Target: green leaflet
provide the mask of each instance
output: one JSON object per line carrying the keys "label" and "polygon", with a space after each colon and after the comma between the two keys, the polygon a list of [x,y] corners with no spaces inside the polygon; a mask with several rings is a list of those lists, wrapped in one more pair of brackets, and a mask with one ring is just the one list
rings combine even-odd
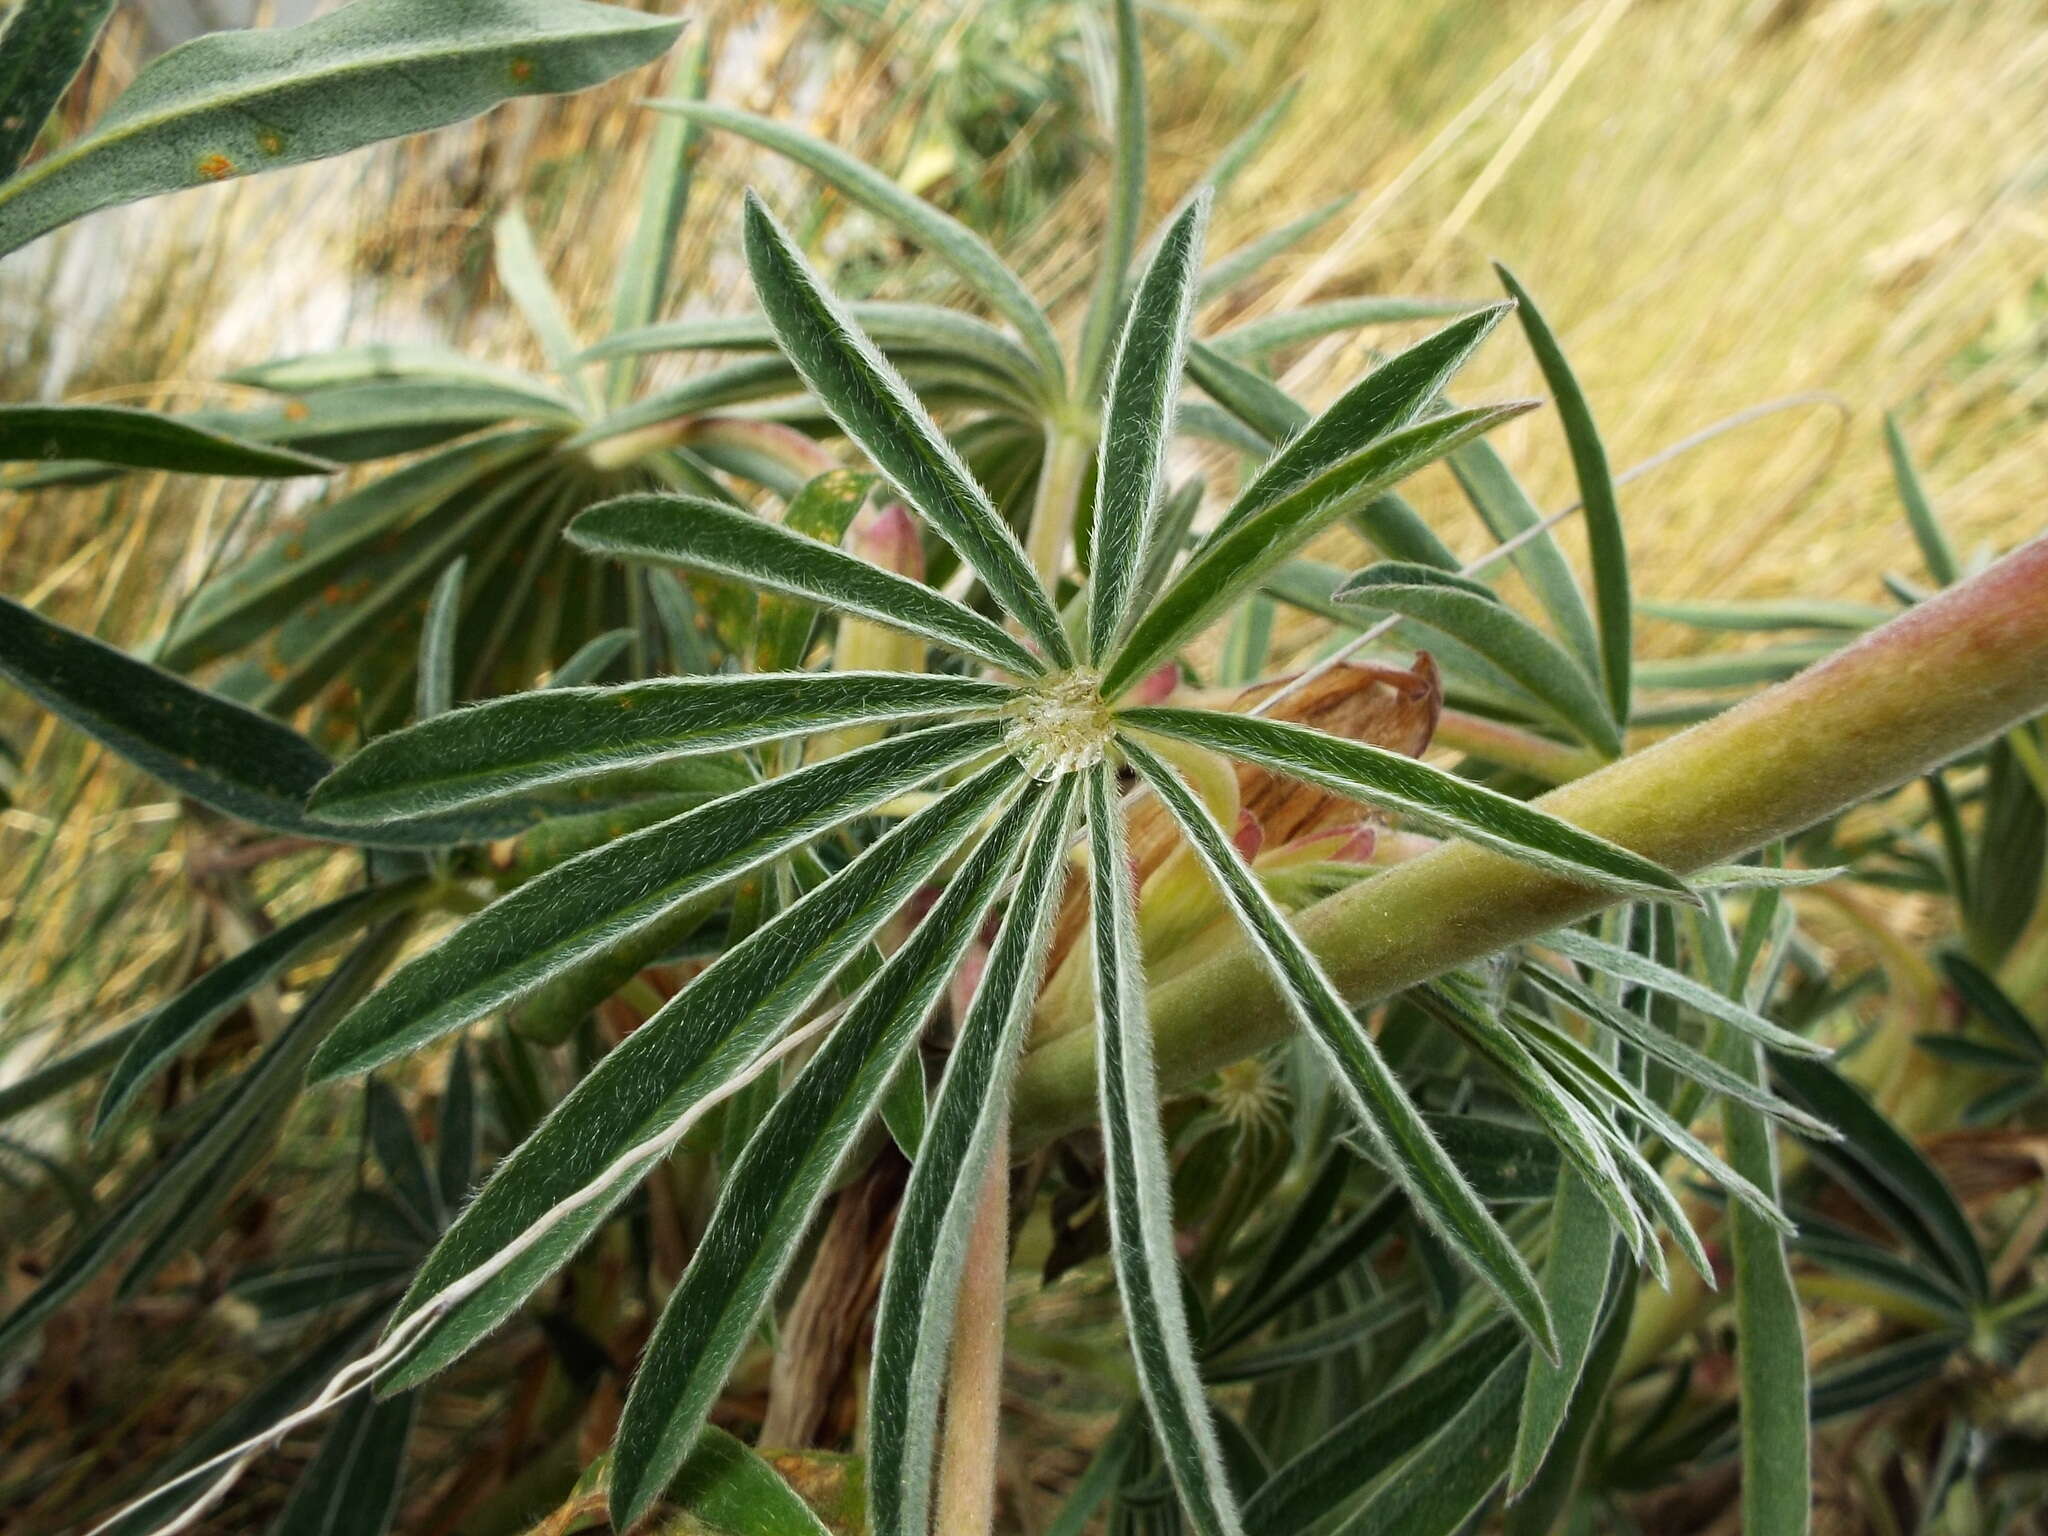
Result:
{"label": "green leaflet", "polygon": [[1045,796],[1027,792],[1003,813],[910,936],[864,986],[822,1047],[773,1105],[724,1181],[717,1207],[640,1360],[615,1441],[611,1494],[615,1525],[631,1528],[681,1464],[855,1137],[871,1121],[887,1087],[964,956],[1021,852]]}
{"label": "green leaflet", "polygon": [[1522,1495],[1542,1469],[1575,1396],[1608,1292],[1610,1270],[1615,1247],[1615,1230],[1601,1200],[1577,1171],[1568,1167],[1559,1171],[1550,1224],[1551,1249],[1543,1274],[1543,1292],[1558,1333],[1559,1357],[1556,1363],[1532,1356],[1527,1370],[1509,1476],[1510,1497]]}
{"label": "green leaflet", "polygon": [[1652,862],[1525,804],[1397,753],[1257,716],[1145,706],[1120,712],[1123,725],[1178,738],[1310,782],[1578,880],[1664,899],[1690,900],[1684,883]]}
{"label": "green leaflet", "polygon": [[1112,0],[1116,67],[1113,161],[1108,225],[1096,258],[1095,278],[1082,328],[1077,370],[1082,398],[1092,399],[1100,392],[1112,335],[1119,331],[1119,314],[1143,216],[1148,155],[1148,126],[1141,36],[1135,0]]}
{"label": "green leaflet", "polygon": [[1334,594],[1337,601],[1408,617],[1450,635],[1487,658],[1542,703],[1560,721],[1609,758],[1621,755],[1622,737],[1591,679],[1564,649],[1487,590],[1474,591],[1460,579],[1432,567],[1386,562],[1361,570]]}
{"label": "green leaflet", "polygon": [[36,1288],[0,1324],[0,1359],[6,1359],[35,1328],[105,1266],[141,1238],[179,1224],[178,1214],[197,1188],[204,1194],[212,1171],[233,1160],[249,1135],[259,1133],[299,1089],[310,1053],[343,1012],[366,990],[402,940],[405,924],[394,920],[366,937],[262,1052],[232,1080],[208,1119],[162,1160],[143,1172],[133,1189],[44,1274]]}
{"label": "green leaflet", "polygon": [[160,660],[182,670],[203,663],[268,632],[375,552],[391,532],[458,495],[478,495],[491,478],[543,450],[554,435],[545,429],[518,429],[482,437],[425,457],[308,513],[302,526],[289,527],[272,536],[254,556],[203,586],[180,614],[160,648]]}
{"label": "green leaflet", "polygon": [[[316,353],[280,358],[230,371],[225,380],[284,394],[316,392],[403,380],[495,386],[531,398],[535,395],[536,381],[522,372],[473,358],[458,350],[430,342],[389,343],[371,342]],[[566,409],[566,400],[556,400],[557,409]]]}
{"label": "green leaflet", "polygon": [[[808,480],[788,501],[781,523],[786,529],[837,547],[866,502],[875,482],[873,477],[846,470],[829,470]],[[801,668],[810,647],[818,615],[811,604],[775,594],[760,594],[756,601],[750,671],[765,673]]]}
{"label": "green leaflet", "polygon": [[1896,610],[1859,602],[1810,599],[1764,599],[1706,602],[1646,600],[1638,604],[1641,611],[1652,616],[1698,628],[1743,632],[1800,629],[1843,630],[1859,633],[1894,618]]}
{"label": "green leaflet", "polygon": [[[1251,512],[1239,515],[1257,485],[1204,543],[1133,630],[1104,675],[1104,694],[1114,697],[1169,657],[1174,650],[1195,636],[1276,565],[1338,517],[1456,447],[1529,408],[1520,402],[1444,414],[1390,433]],[[1316,431],[1313,425],[1283,451],[1283,458]]]}
{"label": "green leaflet", "polygon": [[93,1134],[97,1137],[173,1058],[242,1002],[253,991],[339,935],[347,933],[410,895],[408,888],[362,889],[325,905],[273,931],[210,970],[180,994],[137,1022],[121,1057],[103,1089],[94,1117]]}
{"label": "green leaflet", "polygon": [[1006,611],[1018,619],[1057,665],[1073,660],[1059,617],[1017,539],[919,401],[836,299],[826,290],[759,200],[749,195],[746,211],[745,248],[756,291],[784,350],[822,404],[918,511],[960,554]]}
{"label": "green leaflet", "polygon": [[[1208,338],[1213,349],[1235,360],[1255,361],[1290,346],[1344,330],[1466,314],[1477,306],[1465,301],[1369,296],[1299,306],[1225,330]],[[1244,257],[1256,253],[1262,263],[1269,253],[1264,239],[1227,257],[1210,270],[1212,274],[1235,275],[1229,271]],[[1324,218],[1349,202],[1345,199],[1309,214],[1295,224]],[[1297,227],[1290,224],[1277,233],[1288,234]]]}
{"label": "green leaflet", "polygon": [[[1131,303],[1111,368],[1098,463],[1088,596],[1088,656],[1100,662],[1120,639],[1134,603],[1137,584],[1149,552],[1160,505],[1165,454],[1171,438],[1193,304],[1194,279],[1206,224],[1209,200],[1202,195],[1169,228]],[[1120,29],[1130,0],[1119,5]]]}
{"label": "green leaflet", "polygon": [[432,591],[422,627],[419,658],[416,666],[415,716],[423,721],[448,712],[455,703],[455,650],[467,557],[459,554],[444,570]]}
{"label": "green leaflet", "polygon": [[1446,1356],[1420,1369],[1344,1419],[1293,1460],[1279,1468],[1245,1505],[1245,1525],[1249,1536],[1295,1536],[1348,1502],[1382,1473],[1406,1457],[1499,1372],[1518,1351],[1512,1326],[1499,1323],[1478,1333]]}
{"label": "green leaflet", "polygon": [[589,392],[575,363],[580,350],[560,299],[548,277],[531,230],[522,212],[515,206],[500,214],[492,226],[494,270],[501,286],[513,302],[549,364],[579,401],[589,405]]}
{"label": "green leaflet", "polygon": [[1633,1319],[1639,1276],[1635,1270],[1617,1264],[1618,1272],[1605,1288],[1606,1303],[1561,1426],[1540,1469],[1526,1486],[1508,1496],[1515,1501],[1504,1519],[1504,1536],[1542,1536],[1554,1528],[1576,1492],[1591,1437],[1607,1422],[1606,1410],[1614,1377]]}
{"label": "green leaflet", "polygon": [[1420,1447],[1380,1483],[1366,1501],[1332,1529],[1332,1536],[1450,1536],[1462,1530],[1504,1475],[1514,1441],[1516,1407],[1524,1374],[1519,1350],[1484,1379]]}
{"label": "green leaflet", "polygon": [[1518,318],[1553,395],[1574,464],[1580,492],[1592,570],[1601,670],[1612,715],[1624,728],[1629,723],[1632,691],[1633,617],[1626,543],[1613,476],[1586,398],[1546,320],[1512,273],[1496,262],[1495,270],[1517,306]]}
{"label": "green leaflet", "polygon": [[905,192],[896,182],[833,146],[767,118],[706,102],[665,101],[652,104],[658,109],[746,137],[805,166],[855,202],[897,226],[939,256],[1016,328],[1045,376],[1059,385],[1065,376],[1059,350],[1043,311],[982,238],[937,208]]}
{"label": "green leaflet", "polygon": [[1591,677],[1601,676],[1599,640],[1583,594],[1554,531],[1542,527],[1546,520],[1499,454],[1485,441],[1475,441],[1460,448],[1446,460],[1463,493],[1489,531],[1502,544],[1519,541],[1508,558],[1546,611],[1556,632]]}
{"label": "green leaflet", "polygon": [[88,56],[114,7],[115,0],[23,0],[0,25],[0,183],[13,174],[36,143],[39,134]]}
{"label": "green leaflet", "polygon": [[1112,1259],[1141,1386],[1154,1431],[1188,1519],[1201,1536],[1235,1536],[1242,1528],[1199,1373],[1183,1301],[1181,1273],[1174,1249],[1171,1181],[1161,1124],[1124,824],[1111,767],[1102,763],[1085,771],[1092,899],[1090,929],[1095,978],[1099,1090]]}
{"label": "green leaflet", "polygon": [[0,405],[0,461],[86,460],[131,467],[213,475],[273,477],[331,473],[337,467],[332,462],[293,450],[250,441],[182,419],[115,405]]}
{"label": "green leaflet", "polygon": [[794,672],[667,678],[600,688],[559,688],[496,699],[421,723],[373,742],[322,782],[311,801],[318,814],[338,822],[367,824],[437,813],[553,784],[756,744],[853,723],[886,723],[939,714],[1000,710],[1018,691],[998,682],[936,674]]}
{"label": "green leaflet", "polygon": [[146,1015],[35,1067],[14,1081],[0,1087],[0,1125],[15,1115],[62,1092],[120,1058],[149,1023],[151,1015]]}
{"label": "green leaflet", "polygon": [[437,948],[402,967],[328,1039],[313,1066],[318,1080],[367,1071],[536,990],[546,981],[654,924],[688,900],[945,771],[998,748],[1004,731],[997,723],[942,726],[891,739],[722,798],[571,859],[493,903]]}
{"label": "green leaflet", "polygon": [[[648,325],[662,309],[671,274],[672,258],[693,187],[695,166],[701,151],[702,132],[697,124],[664,115],[654,129],[641,179],[639,211],[630,243],[613,278],[612,335]],[[672,80],[689,100],[703,100],[710,83],[710,42],[701,32],[676,60]],[[628,356],[615,357],[607,374],[607,398],[614,406],[628,400],[639,375],[639,365]]]}
{"label": "green leaflet", "polygon": [[577,516],[568,535],[580,547],[618,558],[669,562],[866,617],[1025,677],[1040,674],[1043,665],[1000,626],[929,587],[747,513],[693,497],[651,494],[617,497]]}
{"label": "green leaflet", "polygon": [[[422,1267],[401,1310],[414,1312],[460,1281],[474,1289],[448,1309],[385,1384],[394,1390],[415,1384],[450,1363],[505,1319],[537,1285],[569,1258],[670,1147],[667,1140],[734,1085],[782,1033],[1022,775],[1013,761],[1002,760],[881,836],[851,863],[734,946],[598,1064],[493,1174]],[[503,1266],[480,1281],[469,1278],[493,1264]]]}
{"label": "green leaflet", "polygon": [[328,760],[309,741],[281,723],[205,691],[78,632],[56,625],[10,599],[0,598],[0,674],[37,701],[153,777],[229,815],[274,830],[334,841],[396,847],[437,846],[504,835],[531,820],[524,812],[498,812],[484,817],[391,824],[369,831],[329,824],[303,811],[304,799],[329,769]]}
{"label": "green leaflet", "polygon": [[[977,317],[934,305],[864,300],[845,306],[862,330],[889,355],[940,356],[970,362],[1034,397],[1044,388],[1038,363],[1007,333]],[[749,352],[778,351],[774,328],[764,315],[744,314],[665,322],[621,331],[592,346],[582,356],[587,360],[613,359],[665,351],[723,350]]]}
{"label": "green leaflet", "polygon": [[1547,1355],[1559,1347],[1540,1288],[1517,1250],[1431,1133],[1411,1099],[1308,948],[1291,929],[1281,911],[1230,844],[1227,834],[1174,770],[1144,748],[1128,740],[1122,744],[1128,759],[1166,806],[1262,956],[1300,1023],[1319,1048],[1347,1105],[1373,1147],[1375,1158],[1398,1182],[1432,1229],[1493,1291]]}
{"label": "green leaflet", "polygon": [[1896,415],[1888,411],[1885,417],[1886,446],[1892,466],[1897,493],[1928,572],[1938,586],[1952,585],[1961,575],[1960,563],[1926,494]]}
{"label": "green leaflet", "polygon": [[1832,1054],[1828,1048],[1777,1026],[1754,1010],[1691,977],[1626,948],[1606,942],[1578,929],[1559,929],[1542,937],[1541,945],[1573,961],[1636,986],[1640,986],[1667,996],[1756,1040],[1778,1053],[1822,1059]]}
{"label": "green leaflet", "polygon": [[156,194],[332,156],[372,143],[464,120],[516,96],[581,90],[656,57],[673,42],[681,23],[580,0],[360,0],[297,28],[215,32],[173,50],[149,64],[89,131],[0,186],[0,254],[94,210]]}
{"label": "green leaflet", "polygon": [[672,388],[623,407],[563,441],[565,451],[582,450],[643,428],[674,425],[687,418],[745,403],[801,395],[804,382],[787,360],[779,356],[751,358],[696,374]]}
{"label": "green leaflet", "polygon": [[954,1326],[956,1292],[980,1188],[1008,1105],[1010,1078],[1028,1030],[1064,881],[1060,877],[1078,798],[1076,779],[1070,774],[1054,788],[1026,853],[1014,896],[957,1036],[899,1212],[878,1305],[869,1393],[869,1499],[875,1536],[922,1536],[928,1527],[931,1472],[947,1358]]}
{"label": "green leaflet", "polygon": [[663,1496],[714,1531],[742,1536],[831,1536],[821,1521],[769,1464],[740,1441],[715,1426],[704,1426],[691,1453]]}
{"label": "green leaflet", "polygon": [[[1233,440],[1211,430],[1207,433],[1249,455],[1268,455],[1274,444],[1284,443],[1309,419],[1308,413],[1268,380],[1198,340],[1189,346],[1186,361],[1187,374],[1223,409],[1226,424],[1233,417],[1244,426],[1238,430],[1243,440]],[[1201,402],[1190,402],[1181,408],[1182,429],[1194,435],[1206,430],[1194,408]]]}
{"label": "green leaflet", "polygon": [[[1259,269],[1327,224],[1354,201],[1354,194],[1343,194],[1253,239],[1212,263],[1201,276],[1200,295],[1204,300],[1223,295],[1256,273]],[[1450,313],[1459,313],[1470,306],[1452,306]],[[1289,318],[1302,312],[1294,310],[1279,318]],[[1241,355],[1258,356],[1256,350]],[[1438,313],[1443,311],[1430,310],[1423,313]]]}

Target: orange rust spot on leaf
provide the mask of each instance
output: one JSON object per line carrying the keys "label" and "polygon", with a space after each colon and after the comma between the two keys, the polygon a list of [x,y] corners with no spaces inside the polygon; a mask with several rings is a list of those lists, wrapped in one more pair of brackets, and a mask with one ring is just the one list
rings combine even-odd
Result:
{"label": "orange rust spot on leaf", "polygon": [[286,545],[284,552],[287,560],[297,560],[303,557],[303,546],[295,539]]}
{"label": "orange rust spot on leaf", "polygon": [[535,62],[528,58],[521,57],[512,59],[509,68],[511,78],[516,82],[524,84],[531,80],[535,72]]}
{"label": "orange rust spot on leaf", "polygon": [[294,399],[287,402],[283,408],[283,414],[288,421],[302,421],[308,418],[310,414],[310,409],[304,401],[299,399]]}
{"label": "orange rust spot on leaf", "polygon": [[284,148],[284,139],[282,134],[274,129],[265,129],[258,134],[257,141],[260,149],[266,154],[274,156],[281,154]]}
{"label": "orange rust spot on leaf", "polygon": [[224,154],[215,153],[200,157],[195,168],[198,175],[206,181],[220,181],[234,174],[236,168],[232,160]]}

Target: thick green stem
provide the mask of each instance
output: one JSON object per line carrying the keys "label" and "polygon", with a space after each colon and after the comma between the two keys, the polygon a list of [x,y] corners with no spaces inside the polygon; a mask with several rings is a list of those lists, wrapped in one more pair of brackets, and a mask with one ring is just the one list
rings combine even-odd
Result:
{"label": "thick green stem", "polygon": [[[1727,861],[1920,774],[2048,707],[2048,539],[2037,539],[1978,575],[1905,613],[1834,656],[1728,712],[1543,797],[1543,808],[1683,873]],[[1594,912],[1611,896],[1466,844],[1439,849],[1331,897],[1302,913],[1299,926],[1348,999],[1368,1002]],[[1255,952],[1240,940],[1214,958],[1152,991],[1150,1002],[1162,1084],[1182,1086],[1285,1036],[1289,1017]],[[1025,1058],[1015,1103],[1014,1145],[1020,1154],[1092,1118],[1094,1041],[1084,1030],[1044,1043]]]}
{"label": "thick green stem", "polygon": [[1050,591],[1057,593],[1059,580],[1062,575],[1083,484],[1094,449],[1094,435],[1067,424],[1057,423],[1048,426],[1044,454],[1028,537],[1028,553],[1034,569]]}

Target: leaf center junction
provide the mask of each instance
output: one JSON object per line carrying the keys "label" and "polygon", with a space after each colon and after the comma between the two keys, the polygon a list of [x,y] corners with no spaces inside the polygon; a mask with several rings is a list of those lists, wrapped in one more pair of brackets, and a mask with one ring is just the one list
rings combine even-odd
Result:
{"label": "leaf center junction", "polygon": [[1114,731],[1114,715],[1101,693],[1099,673],[1087,668],[1076,668],[1052,676],[1025,691],[1007,710],[1010,720],[1008,744],[1034,778],[1045,782],[1092,766],[1101,761]]}

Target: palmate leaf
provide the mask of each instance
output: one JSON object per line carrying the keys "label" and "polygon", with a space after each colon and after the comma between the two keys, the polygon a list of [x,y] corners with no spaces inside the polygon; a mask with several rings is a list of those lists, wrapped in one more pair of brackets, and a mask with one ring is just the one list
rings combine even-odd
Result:
{"label": "palmate leaf", "polygon": [[517,96],[580,90],[655,58],[673,42],[682,23],[583,0],[359,0],[297,28],[217,32],[174,49],[147,66],[90,130],[0,186],[0,254],[93,210],[157,194],[340,154],[375,142],[461,121]]}
{"label": "palmate leaf", "polygon": [[854,1138],[873,1117],[883,1094],[967,951],[1022,851],[1047,797],[1036,790],[1020,797],[996,822],[905,943],[862,989],[821,1049],[776,1102],[728,1174],[708,1225],[642,1356],[615,1441],[611,1496],[616,1525],[630,1528],[680,1466],[768,1298],[784,1272]]}
{"label": "palmate leaf", "polygon": [[[443,1315],[385,1383],[392,1390],[416,1384],[461,1355],[514,1311],[530,1292],[573,1255],[699,1113],[732,1089],[777,1038],[1023,776],[1007,758],[991,766],[877,839],[856,859],[733,947],[592,1069],[531,1136],[501,1164],[421,1268],[400,1315],[431,1305]],[[476,1273],[452,1304],[435,1298]]]}
{"label": "palmate leaf", "polygon": [[438,948],[401,968],[329,1038],[314,1065],[316,1079],[364,1072],[534,991],[551,979],[656,923],[690,899],[927,780],[998,748],[1005,732],[1000,724],[980,722],[934,728],[884,741],[725,797],[571,859],[492,904]]}
{"label": "palmate leaf", "polygon": [[115,405],[0,405],[0,462],[85,460],[131,467],[213,475],[270,477],[329,474],[338,466],[330,461],[293,450],[252,441],[188,421],[148,411]]}
{"label": "palmate leaf", "polygon": [[868,618],[1010,672],[1030,677],[1044,670],[1041,662],[996,624],[929,587],[753,515],[693,497],[646,493],[613,498],[576,517],[568,536],[581,547],[617,558],[671,563]]}
{"label": "palmate leaf", "polygon": [[[1314,475],[1257,510],[1231,518],[1210,535],[1144,616],[1139,620],[1104,674],[1104,692],[1113,698],[1153,670],[1220,615],[1278,564],[1331,522],[1458,446],[1529,408],[1518,402],[1448,413],[1390,433]],[[1282,456],[1310,436],[1312,426]]]}
{"label": "palmate leaf", "polygon": [[602,688],[556,688],[481,703],[381,738],[350,759],[320,785],[311,801],[318,814],[340,822],[367,823],[438,813],[546,786],[853,724],[885,724],[943,714],[998,711],[1017,697],[1017,690],[1001,683],[964,677],[860,672],[795,672],[667,678]]}
{"label": "palmate leaf", "polygon": [[1394,752],[1282,722],[1240,714],[1148,706],[1122,710],[1118,719],[1127,727],[1173,737],[1308,782],[1581,881],[1663,899],[1692,900],[1684,883],[1652,862],[1523,803]]}
{"label": "palmate leaf", "polygon": [[1099,662],[1123,634],[1149,550],[1163,490],[1162,479],[1186,349],[1196,276],[1208,210],[1208,198],[1199,196],[1168,230],[1131,303],[1110,372],[1095,500],[1088,602],[1088,655]]}
{"label": "palmate leaf", "polygon": [[966,561],[1001,605],[1021,623],[1054,662],[1067,665],[1073,657],[1057,614],[1015,535],[905,383],[834,296],[825,289],[759,199],[750,195],[746,207],[746,252],[756,291],[784,350],[822,404],[918,511]]}
{"label": "palmate leaf", "polygon": [[1200,1377],[1182,1295],[1182,1279],[1175,1253],[1171,1181],[1161,1123],[1127,842],[1112,770],[1100,763],[1085,771],[1091,876],[1090,934],[1095,974],[1099,1094],[1112,1258],[1138,1376],[1157,1440],[1190,1523],[1203,1536],[1234,1536],[1243,1529]]}
{"label": "palmate leaf", "polygon": [[1491,1288],[1547,1355],[1556,1353],[1556,1339],[1541,1290],[1518,1251],[1424,1124],[1419,1112],[1325,972],[1229,842],[1229,836],[1173,769],[1136,742],[1125,740],[1122,750],[1163,802],[1259,950],[1299,1022],[1319,1048],[1352,1115],[1361,1123],[1380,1163],[1396,1179],[1440,1238]]}

